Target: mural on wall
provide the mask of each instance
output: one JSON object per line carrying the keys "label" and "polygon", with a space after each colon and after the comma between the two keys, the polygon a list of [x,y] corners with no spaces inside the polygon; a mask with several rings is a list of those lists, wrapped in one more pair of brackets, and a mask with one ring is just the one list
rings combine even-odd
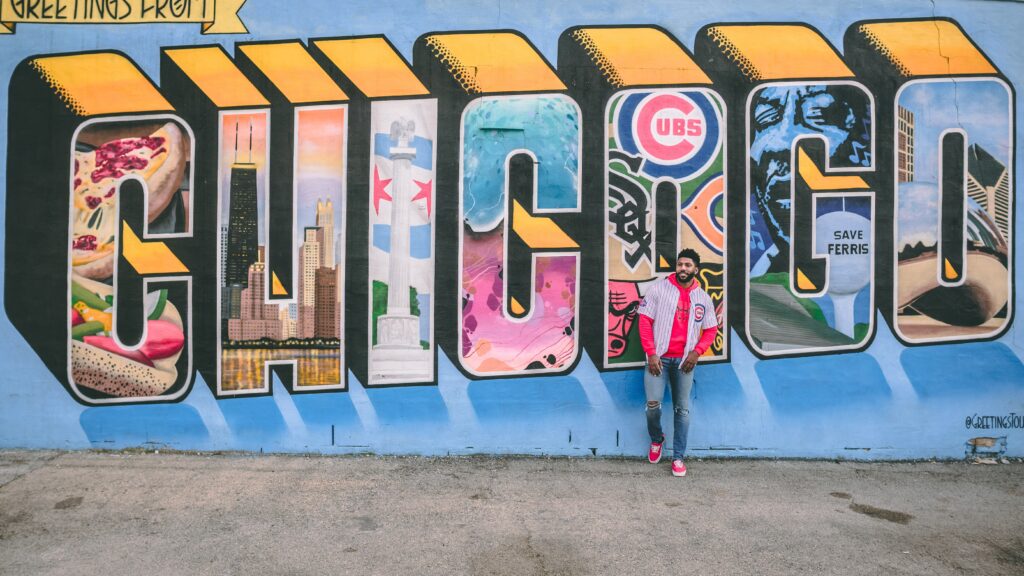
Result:
{"label": "mural on wall", "polygon": [[371,299],[369,384],[431,382],[434,378],[433,345],[434,249],[433,232],[435,140],[436,136],[436,102],[431,99],[371,103],[372,188],[369,224],[373,240],[369,242],[369,274]]}
{"label": "mural on wall", "polygon": [[[732,133],[742,132],[745,144],[743,160],[734,159],[737,174],[743,174],[746,188],[742,195],[733,186],[733,196],[747,208],[735,223],[746,230],[746,239],[733,238],[734,245],[745,253],[745,276],[733,278],[744,290],[742,330],[755,354],[767,357],[863,349],[874,331],[875,188],[866,181],[874,169],[875,111],[872,96],[823,37],[809,26],[796,24],[752,25],[708,25],[697,35],[696,54],[709,61],[708,73],[720,83],[730,86],[734,104],[745,111],[745,118],[731,118]],[[801,58],[778,57],[799,52]]]}
{"label": "mural on wall", "polygon": [[[559,73],[583,110],[584,194],[603,196],[603,202],[584,202],[585,237],[602,237],[605,252],[583,251],[582,338],[594,362],[605,370],[637,368],[646,360],[639,343],[636,310],[647,284],[673,270],[678,251],[689,246],[702,255],[700,282],[716,303],[719,323],[727,322],[725,290],[726,148],[725,104],[686,48],[662,28],[651,26],[589,26],[566,29],[559,38]],[[723,330],[701,361],[727,360],[728,332]],[[606,287],[597,295],[589,283],[598,278]]]}
{"label": "mural on wall", "polygon": [[[36,136],[14,155],[25,155],[8,164],[8,187],[12,192],[8,206],[21,216],[15,219],[8,211],[7,232],[31,240],[33,249],[19,248],[9,262],[6,298],[10,319],[21,327],[46,364],[73,397],[83,403],[114,404],[139,399],[160,401],[177,400],[187,395],[193,377],[192,304],[192,262],[188,257],[193,244],[194,134],[154,86],[129,59],[112,51],[25,59],[17,69],[11,97],[33,103],[30,111],[10,121],[10,131]],[[81,72],[97,68],[107,71],[102,79]],[[57,226],[46,226],[36,215],[51,215]],[[111,95],[108,82],[125,90]]]}
{"label": "mural on wall", "polygon": [[249,31],[237,14],[246,0],[194,0],[158,1],[136,0],[66,2],[62,1],[46,2],[38,0],[4,0],[0,5],[0,34],[14,34],[18,24],[142,24],[200,23],[202,34],[239,34]]}
{"label": "mural on wall", "polygon": [[345,315],[344,337],[348,346],[347,365],[359,382],[373,386],[428,384],[436,382],[435,308],[436,222],[437,103],[393,45],[382,35],[313,39],[308,44],[313,58],[348,97],[350,146],[348,151],[346,212],[353,216],[346,221],[345,235],[338,240],[350,247],[343,286]]}
{"label": "mural on wall", "polygon": [[[825,179],[823,167],[839,168],[845,166],[870,167],[872,143],[872,112],[869,96],[862,86],[850,84],[775,84],[756,90],[751,97],[749,139],[749,274],[748,301],[749,335],[763,353],[809,349],[842,349],[860,345],[870,333],[874,308],[871,281],[873,260],[873,194],[828,194],[838,201],[825,202],[825,195],[836,186]],[[804,238],[807,254],[827,257],[827,275],[813,273],[798,263],[798,230],[814,233]],[[825,164],[819,167],[809,155],[801,137],[823,138]],[[798,220],[794,215],[803,200],[813,200],[809,216]],[[853,181],[853,188],[864,188],[861,182]]]}
{"label": "mural on wall", "polygon": [[[850,26],[845,37],[851,65],[859,70],[882,71],[893,81],[882,86],[878,99],[892,107],[886,138],[888,170],[880,175],[893,184],[891,267],[891,307],[883,307],[898,338],[908,345],[989,338],[1006,331],[1012,316],[1014,222],[1013,157],[1014,98],[1012,89],[995,67],[955,23],[944,19],[901,22],[867,21]],[[938,34],[944,46],[942,55],[915,49],[916,44]]]}
{"label": "mural on wall", "polygon": [[[676,256],[682,247],[694,248],[701,257],[699,281],[717,305],[720,317],[724,308],[724,211],[725,197],[723,104],[709,91],[636,91],[619,93],[609,102],[608,119],[606,246],[608,308],[607,321],[608,340],[606,365],[641,366],[647,361],[639,342],[635,311],[648,285],[674,270]],[[724,356],[724,337],[721,333],[706,354],[710,359]],[[658,204],[668,204],[670,210],[655,212]]]}
{"label": "mural on wall", "polygon": [[[347,117],[346,96],[328,77],[299,42],[249,43],[238,47],[239,66],[272,102],[269,114],[224,113],[221,134],[230,134],[234,125],[235,142],[222,141],[220,186],[221,276],[221,358],[218,392],[228,395],[269,391],[271,367],[284,367],[281,377],[292,389],[305,391],[344,388],[342,353],[344,264],[344,214],[345,152]],[[245,140],[249,149],[239,149]]]}
{"label": "mural on wall", "polygon": [[[144,325],[141,330],[116,316],[133,313],[128,306],[115,306],[115,277],[132,273],[123,266],[126,262],[138,274],[153,266],[186,271],[173,255],[166,252],[145,254],[139,234],[150,238],[184,236],[190,231],[190,138],[186,129],[174,119],[156,117],[131,121],[90,123],[82,127],[74,141],[73,184],[70,231],[70,384],[79,393],[96,402],[123,398],[173,396],[189,378],[189,356],[184,354],[185,336],[182,314],[175,302],[181,303],[184,295],[175,283],[143,282]],[[121,185],[130,180],[142,185],[144,220],[133,225],[121,216],[125,193],[138,194],[138,186]]]}
{"label": "mural on wall", "polygon": [[[1012,195],[1009,172],[1012,136],[1010,132],[1011,96],[1005,84],[997,80],[962,79],[955,82],[920,80],[904,85],[896,102],[905,136],[898,151],[904,168],[897,173],[896,238],[896,269],[894,302],[897,312],[896,329],[905,341],[922,342],[981,337],[1001,332],[1009,317]],[[947,209],[949,201],[960,205]]]}
{"label": "mural on wall", "polygon": [[[417,65],[435,93],[447,94],[440,117],[450,121],[439,128],[441,149],[461,158],[438,173],[439,189],[459,189],[458,218],[442,219],[443,204],[438,207],[438,227],[444,229],[442,243],[457,250],[459,257],[447,273],[440,264],[438,282],[459,282],[459,294],[441,307],[442,318],[451,312],[457,320],[453,334],[440,325],[438,334],[448,342],[442,345],[461,369],[473,377],[519,376],[540,373],[565,373],[573,367],[579,356],[577,291],[580,277],[580,246],[572,231],[580,224],[581,111],[571,97],[558,93],[566,89],[551,67],[525,38],[512,32],[425,35],[417,41]],[[506,96],[508,91],[533,93]],[[458,236],[448,236],[457,226]]]}
{"label": "mural on wall", "polygon": [[[653,26],[570,27],[559,36],[557,68],[523,34],[511,30],[428,32],[411,45],[411,64],[383,35],[291,40],[159,48],[159,87],[129,57],[112,51],[30,56],[9,78],[4,307],[11,322],[89,418],[116,413],[101,404],[163,403],[150,409],[202,407],[205,429],[232,428],[243,406],[272,406],[298,450],[309,446],[297,421],[348,450],[377,446],[352,431],[388,438],[394,422],[425,422],[444,433],[531,417],[536,412],[586,410],[587,426],[630,412],[642,358],[634,311],[648,283],[671,272],[679,248],[695,248],[702,256],[701,282],[715,301],[725,329],[703,360],[707,395],[735,396],[731,416],[796,411],[781,390],[805,377],[823,390],[819,408],[841,387],[822,366],[847,366],[883,406],[904,391],[889,385],[894,365],[916,382],[915,352],[943,343],[959,351],[1005,335],[1013,319],[1015,96],[1011,84],[951,20],[858,22],[848,27],[843,55],[819,32],[804,24],[708,24],[697,34],[691,54],[669,31]],[[871,342],[906,343],[886,357]],[[488,446],[517,451],[516,441]],[[948,52],[936,52],[935,29]],[[191,391],[197,377],[210,388]]]}
{"label": "mural on wall", "polygon": [[[162,49],[160,73],[163,93],[197,134],[194,149],[193,179],[198,184],[193,195],[195,235],[203,245],[216,248],[191,251],[193,280],[208,296],[195,299],[192,317],[194,327],[196,368],[216,396],[226,394],[222,382],[222,336],[227,336],[234,295],[235,319],[241,320],[241,290],[225,288],[229,270],[227,250],[232,241],[229,231],[231,218],[230,203],[233,194],[238,200],[235,204],[236,216],[243,219],[234,228],[233,249],[249,253],[247,263],[236,259],[229,272],[240,284],[249,282],[248,266],[259,256],[259,232],[255,226],[265,225],[265,220],[250,220],[236,210],[242,207],[242,197],[251,211],[261,201],[266,204],[267,186],[267,148],[275,143],[268,139],[267,125],[270,121],[270,102],[243,73],[224,49],[218,45]],[[263,389],[263,364],[249,368],[251,387],[236,389],[238,382],[228,384],[227,394],[250,393]],[[249,305],[258,302],[253,297],[263,295],[264,291],[250,291]],[[267,287],[266,274],[253,279]],[[255,311],[251,306],[247,311],[251,317]]]}
{"label": "mural on wall", "polygon": [[[477,99],[464,112],[461,208],[465,224],[462,235],[462,363],[472,373],[513,373],[529,370],[562,370],[576,357],[576,292],[579,275],[577,254],[557,252],[560,248],[575,247],[575,243],[548,218],[531,216],[524,204],[530,195],[513,196],[513,185],[532,187],[533,212],[537,214],[578,210],[579,113],[575,103],[565,96],[536,96]],[[514,261],[509,245],[518,240],[528,249],[549,248],[544,252]],[[514,274],[520,278],[528,273],[534,284],[518,297],[508,289]],[[497,127],[519,125],[514,138],[496,138],[492,131]]]}
{"label": "mural on wall", "polygon": [[265,366],[283,364],[297,366],[297,385],[312,387],[338,385],[341,381],[340,341],[341,297],[340,284],[344,245],[338,241],[341,229],[345,108],[319,107],[296,110],[296,223],[294,240],[288,244],[294,246],[298,289],[291,301],[270,300],[270,294],[286,292],[278,276],[267,272],[267,205],[270,163],[267,153],[268,115],[264,113],[235,113],[223,115],[222,133],[236,138],[222,141],[221,216],[221,318],[227,329],[221,332],[223,346],[220,387],[224,393],[265,388],[269,382],[264,373]]}

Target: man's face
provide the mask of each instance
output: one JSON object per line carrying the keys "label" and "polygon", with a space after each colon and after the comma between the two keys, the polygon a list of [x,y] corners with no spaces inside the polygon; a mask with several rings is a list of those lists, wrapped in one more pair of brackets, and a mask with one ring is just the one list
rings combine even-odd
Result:
{"label": "man's face", "polygon": [[692,259],[686,257],[682,257],[677,260],[676,267],[676,279],[680,284],[685,285],[689,283],[694,277],[698,269],[698,267]]}

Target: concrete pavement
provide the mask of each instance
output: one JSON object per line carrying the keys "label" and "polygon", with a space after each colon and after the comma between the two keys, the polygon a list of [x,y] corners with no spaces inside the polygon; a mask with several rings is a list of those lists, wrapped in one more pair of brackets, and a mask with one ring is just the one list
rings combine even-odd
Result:
{"label": "concrete pavement", "polygon": [[654,467],[641,460],[606,459],[333,457],[0,451],[0,573],[21,575],[94,574],[110,575],[249,574],[557,575],[622,574],[1023,574],[1024,566],[1024,463],[986,466],[961,463],[876,463],[813,461],[691,461],[688,478],[672,478],[666,461]]}

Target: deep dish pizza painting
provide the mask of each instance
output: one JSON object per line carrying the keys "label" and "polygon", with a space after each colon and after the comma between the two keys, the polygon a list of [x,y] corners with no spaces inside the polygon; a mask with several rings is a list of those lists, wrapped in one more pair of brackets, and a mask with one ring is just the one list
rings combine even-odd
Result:
{"label": "deep dish pizza painting", "polygon": [[189,186],[190,152],[186,130],[175,121],[161,119],[86,125],[75,140],[70,235],[70,298],[68,304],[71,380],[80,393],[96,401],[162,396],[182,386],[183,374],[179,362],[186,342],[182,312],[175,304],[174,287],[155,282],[148,284],[143,298],[145,321],[142,340],[129,346],[118,338],[114,323],[114,281],[120,220],[118,210],[122,183],[131,178],[144,183],[146,229],[132,231],[137,234],[172,237],[189,231],[190,190]]}
{"label": "deep dish pizza painting", "polygon": [[[182,196],[179,191],[186,169],[186,158],[182,153],[185,146],[181,128],[168,121],[150,134],[118,137],[97,145],[88,142],[106,138],[101,128],[87,129],[80,134],[75,150],[74,205],[74,222],[72,240],[72,266],[75,273],[89,278],[102,280],[112,276],[117,220],[116,207],[117,203],[116,192],[120,179],[129,176],[138,176],[144,180],[148,189],[148,222],[150,232],[176,232],[179,224],[184,224],[187,195]],[[171,208],[172,200],[180,201]],[[140,131],[124,128],[131,133]]]}

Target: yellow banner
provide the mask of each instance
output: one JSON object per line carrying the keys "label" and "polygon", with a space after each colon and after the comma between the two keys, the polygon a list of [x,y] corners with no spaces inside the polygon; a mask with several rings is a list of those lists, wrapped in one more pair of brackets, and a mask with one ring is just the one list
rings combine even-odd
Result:
{"label": "yellow banner", "polygon": [[236,34],[249,32],[237,14],[246,0],[0,0],[0,34],[13,34],[17,23],[40,24],[104,24],[201,23],[203,34]]}

